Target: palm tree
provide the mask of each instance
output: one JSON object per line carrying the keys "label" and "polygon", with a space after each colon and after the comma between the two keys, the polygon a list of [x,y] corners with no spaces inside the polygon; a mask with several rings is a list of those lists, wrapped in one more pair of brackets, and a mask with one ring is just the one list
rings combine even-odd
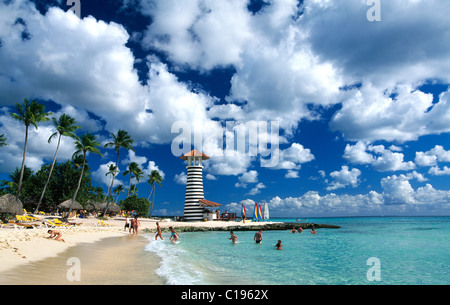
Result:
{"label": "palm tree", "polygon": [[117,196],[115,202],[116,203],[118,202],[118,198],[120,194],[124,192],[125,190],[122,184],[118,185],[118,186],[114,188],[113,192],[116,194],[117,194]]}
{"label": "palm tree", "polygon": [[131,185],[131,182],[132,178],[135,178],[138,183],[139,181],[139,179],[143,177],[142,175],[143,173],[139,166],[136,162],[131,162],[129,165],[128,170],[127,170],[122,174],[125,176],[128,174],[130,174],[129,185],[128,194],[127,192],[127,197],[128,199],[130,192],[132,183]]}
{"label": "palm tree", "polygon": [[37,122],[38,123],[50,120],[46,117],[51,114],[45,112],[45,106],[38,103],[35,99],[31,103],[26,99],[24,99],[24,103],[23,105],[16,103],[16,113],[10,112],[12,118],[21,122],[26,126],[25,137],[23,157],[21,171],[17,189],[16,200],[18,200],[22,186],[23,174],[25,164],[27,147],[28,137],[28,130],[31,123],[38,130]]}
{"label": "palm tree", "polygon": [[[116,136],[114,133],[111,133],[111,137],[113,138],[113,141],[109,142],[104,145],[105,148],[110,148],[114,147],[115,150],[117,154],[117,156],[116,165],[118,169],[119,156],[119,152],[122,147],[126,149],[134,151],[132,145],[134,141],[128,133],[127,131],[121,129],[119,130],[118,131]],[[110,197],[116,174],[115,176],[114,174],[111,183],[111,187],[109,188],[109,192],[107,198],[107,204],[105,210],[103,214],[105,214],[109,206],[110,201]]]}
{"label": "palm tree", "polygon": [[130,187],[130,193],[132,196],[135,195],[137,196],[138,192],[136,184],[132,184]]}
{"label": "palm tree", "polygon": [[58,136],[58,141],[55,153],[46,183],[45,184],[37,206],[34,213],[37,213],[40,206],[52,174],[60,144],[62,136],[67,136],[77,140],[77,137],[75,133],[76,129],[81,127],[76,125],[75,126],[76,120],[68,115],[62,114],[58,120],[54,117],[52,118],[53,124],[57,131],[50,136],[47,143],[50,143],[52,139]]}
{"label": "palm tree", "polygon": [[[1,180],[0,182],[0,186],[2,187],[6,186],[7,187],[6,191],[11,194],[16,193],[17,193],[18,184],[20,176],[20,172],[18,168],[16,168],[13,172],[9,174],[10,181],[8,180]],[[31,169],[26,166],[24,167],[23,180],[26,181],[33,176],[33,172]]]}
{"label": "palm tree", "polygon": [[[112,175],[110,176],[115,176],[117,173],[117,166],[113,165],[115,164],[110,164],[109,169],[108,167],[108,171],[105,175],[105,176]],[[113,187],[111,186],[112,185],[108,186],[108,189],[107,194],[110,194],[110,187]]]}
{"label": "palm tree", "polygon": [[76,200],[77,194],[80,188],[82,178],[84,173],[84,169],[86,161],[86,156],[87,152],[89,152],[101,155],[103,157],[100,151],[97,147],[100,146],[100,143],[96,141],[96,137],[90,133],[87,133],[80,138],[75,141],[75,148],[77,149],[73,155],[73,158],[82,155],[83,157],[83,163],[81,172],[77,187],[71,202],[68,215],[71,213],[73,204]]}
{"label": "palm tree", "polygon": [[156,190],[155,183],[157,183],[160,187],[163,179],[157,170],[152,170],[151,175],[147,175],[149,179],[147,182],[152,186],[152,189],[148,197],[148,201],[149,200],[152,193],[153,193],[152,207],[150,212],[149,215],[150,217],[152,214],[154,206],[155,194]]}
{"label": "palm tree", "polygon": [[10,145],[6,143],[7,138],[6,140],[4,133],[3,135],[2,133],[0,136],[0,147],[2,147],[8,145]]}
{"label": "palm tree", "polygon": [[99,187],[95,187],[94,191],[95,195],[95,200],[101,202],[105,199],[104,190],[103,188],[98,186]]}

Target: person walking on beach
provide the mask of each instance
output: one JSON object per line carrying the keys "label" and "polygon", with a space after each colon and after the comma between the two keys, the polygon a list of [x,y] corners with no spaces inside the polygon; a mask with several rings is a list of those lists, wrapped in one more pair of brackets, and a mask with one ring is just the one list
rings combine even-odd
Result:
{"label": "person walking on beach", "polygon": [[258,231],[254,236],[254,241],[258,244],[262,242],[263,235],[262,234],[262,230]]}
{"label": "person walking on beach", "polygon": [[131,219],[130,234],[132,229],[133,233],[133,235],[137,235],[138,234],[138,230],[140,223],[138,219],[137,220],[138,216],[136,214],[132,220]]}
{"label": "person walking on beach", "polygon": [[128,228],[132,229],[130,227],[130,222],[128,216],[128,214],[125,219],[124,231],[126,231],[127,227]]}
{"label": "person walking on beach", "polygon": [[233,243],[237,243],[236,242],[238,238],[234,233],[233,231],[230,231],[230,238],[227,239],[232,240]]}
{"label": "person walking on beach", "polygon": [[51,235],[47,238],[49,239],[56,238],[54,239],[60,241],[65,242],[65,240],[60,237],[62,237],[62,233],[60,231],[52,230],[48,230],[48,233]]}
{"label": "person walking on beach", "polygon": [[172,228],[174,227],[169,227],[170,232],[171,230],[171,235],[170,239],[172,243],[174,243],[178,240],[179,236],[179,234]]}
{"label": "person walking on beach", "polygon": [[277,250],[283,250],[281,249],[283,245],[282,246],[281,240],[278,240],[278,243],[274,246],[277,247]]}
{"label": "person walking on beach", "polygon": [[159,222],[156,223],[157,228],[157,232],[155,236],[155,240],[157,240],[158,236],[161,238],[162,241],[163,239],[161,232],[161,229],[159,225]]}

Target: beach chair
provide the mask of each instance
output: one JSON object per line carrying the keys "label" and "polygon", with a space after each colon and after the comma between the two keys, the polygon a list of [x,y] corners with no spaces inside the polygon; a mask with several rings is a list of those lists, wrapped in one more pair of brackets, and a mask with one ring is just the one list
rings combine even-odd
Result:
{"label": "beach chair", "polygon": [[19,215],[15,215],[17,221],[22,222],[27,222],[31,220],[28,219],[24,216]]}
{"label": "beach chair", "polygon": [[36,217],[28,215],[23,215],[22,218],[27,220],[28,221],[39,221],[40,219]]}
{"label": "beach chair", "polygon": [[35,229],[39,227],[41,225],[33,224],[16,223],[13,223],[14,227],[16,230],[31,229]]}
{"label": "beach chair", "polygon": [[109,227],[113,225],[109,224],[106,223],[102,220],[98,220],[98,226],[105,227]]}
{"label": "beach chair", "polygon": [[109,227],[114,226],[111,224],[106,223],[102,220],[103,225]]}
{"label": "beach chair", "polygon": [[15,230],[20,230],[27,229],[25,227],[17,223],[14,223],[14,226]]}
{"label": "beach chair", "polygon": [[47,220],[48,223],[53,226],[56,227],[68,228],[68,226],[64,224],[60,223],[60,224],[54,222],[50,220]]}
{"label": "beach chair", "polygon": [[54,218],[53,221],[54,223],[59,224],[65,224],[59,220],[60,219]]}
{"label": "beach chair", "polygon": [[56,227],[57,226],[50,223],[48,221],[46,222],[41,223],[46,227],[44,228],[51,229],[52,229]]}

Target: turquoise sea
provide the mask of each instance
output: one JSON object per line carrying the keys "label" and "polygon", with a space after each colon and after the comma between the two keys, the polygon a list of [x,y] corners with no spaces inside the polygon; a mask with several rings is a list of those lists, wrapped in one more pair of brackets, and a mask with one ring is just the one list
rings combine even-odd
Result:
{"label": "turquoise sea", "polygon": [[[348,218],[309,218],[306,222],[340,225],[341,229],[317,229],[317,235],[312,235],[308,229],[300,233],[290,233],[290,231],[263,231],[263,241],[260,245],[253,242],[254,231],[235,231],[239,243],[233,244],[229,239],[229,232],[198,232],[180,233],[180,244],[170,244],[168,232],[163,234],[164,240],[154,241],[152,234],[144,251],[153,252],[161,258],[161,266],[155,271],[167,284],[212,285],[251,285],[255,284],[268,285],[379,285],[427,285],[450,284],[450,217],[350,217]],[[270,221],[296,222],[296,219],[279,218]],[[283,247],[281,252],[274,247],[278,240],[282,241]]]}

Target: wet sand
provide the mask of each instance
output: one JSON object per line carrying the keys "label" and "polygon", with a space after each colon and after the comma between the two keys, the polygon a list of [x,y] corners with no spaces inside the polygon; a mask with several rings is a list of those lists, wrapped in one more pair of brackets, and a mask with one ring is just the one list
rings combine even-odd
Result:
{"label": "wet sand", "polygon": [[108,237],[94,243],[82,243],[72,247],[55,257],[51,257],[4,271],[0,275],[0,284],[25,285],[137,285],[163,285],[165,281],[156,275],[155,270],[160,266],[160,260],[155,254],[143,251],[148,241],[145,235],[134,237],[125,234],[120,237]]}

